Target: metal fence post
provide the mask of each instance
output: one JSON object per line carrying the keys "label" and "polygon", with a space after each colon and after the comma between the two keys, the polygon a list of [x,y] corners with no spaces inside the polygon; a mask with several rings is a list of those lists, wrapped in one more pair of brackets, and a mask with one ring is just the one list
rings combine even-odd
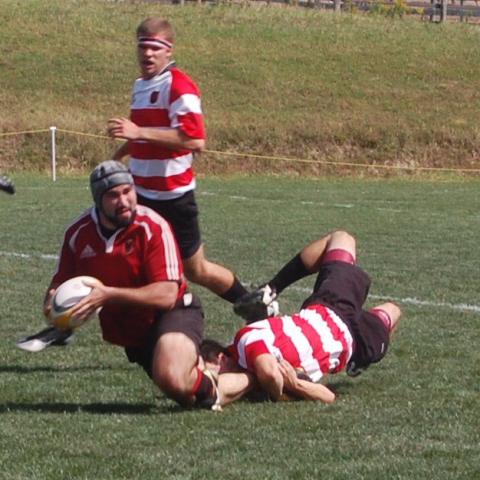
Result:
{"label": "metal fence post", "polygon": [[55,125],[50,127],[51,135],[51,157],[52,175],[52,179],[54,183],[56,180],[56,129]]}

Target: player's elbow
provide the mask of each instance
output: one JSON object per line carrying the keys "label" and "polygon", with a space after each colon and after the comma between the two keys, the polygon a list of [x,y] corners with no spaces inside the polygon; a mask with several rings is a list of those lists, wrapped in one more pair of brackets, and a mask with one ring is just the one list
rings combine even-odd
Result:
{"label": "player's elbow", "polygon": [[322,400],[324,403],[328,404],[332,404],[335,402],[336,398],[335,394],[334,393],[330,391],[331,392],[328,392]]}

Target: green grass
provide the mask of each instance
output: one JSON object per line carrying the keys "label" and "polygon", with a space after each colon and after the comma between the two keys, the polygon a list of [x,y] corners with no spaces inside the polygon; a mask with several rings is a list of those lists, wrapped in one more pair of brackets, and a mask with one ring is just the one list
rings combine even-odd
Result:
{"label": "green grass", "polygon": [[[0,317],[0,412],[1,424],[0,449],[1,479],[235,479],[254,478],[277,479],[408,479],[429,478],[442,479],[478,478],[480,471],[478,404],[480,296],[478,292],[479,235],[478,181],[422,181],[330,179],[308,180],[274,177],[208,177],[200,179],[198,196],[208,256],[235,269],[243,281],[257,283],[267,280],[277,268],[309,240],[335,228],[345,228],[357,236],[360,263],[373,277],[371,304],[394,296],[401,304],[405,315],[386,359],[355,380],[341,374],[329,380],[340,396],[333,406],[302,402],[272,404],[240,401],[219,414],[203,411],[184,411],[157,393],[141,370],[128,363],[120,349],[102,342],[97,324],[91,323],[81,329],[74,345],[67,349],[51,349],[36,355],[18,351],[13,344],[15,339],[42,326],[41,302],[55,263],[49,256],[57,253],[65,225],[90,203],[85,176],[62,178],[54,185],[44,176],[18,173],[16,197],[0,196],[0,286],[2,294]],[[193,287],[202,298],[207,315],[207,334],[226,342],[241,324],[226,303],[201,288]],[[282,311],[292,311],[304,298],[312,280],[304,280],[281,295]]]}
{"label": "green grass", "polygon": [[[103,135],[108,117],[127,114],[132,81],[137,74],[133,34],[137,24],[145,17],[156,13],[170,17],[178,31],[176,58],[202,87],[210,150],[235,151],[341,162],[385,164],[394,166],[479,167],[478,78],[480,60],[478,27],[462,24],[433,25],[409,18],[397,19],[346,13],[339,15],[314,9],[194,5],[182,7],[146,2],[3,0],[0,16],[3,25],[0,35],[2,89],[0,93],[0,119],[2,131],[19,131],[52,126]],[[48,134],[0,138],[0,166],[11,170],[22,168],[46,169],[49,144]],[[59,159],[63,169],[82,167],[110,155],[115,145],[110,141],[59,134]],[[252,164],[208,154],[200,170],[248,170]],[[273,161],[260,167],[272,171],[293,170],[303,175],[308,168]],[[329,170],[342,173],[345,169],[333,168]]]}

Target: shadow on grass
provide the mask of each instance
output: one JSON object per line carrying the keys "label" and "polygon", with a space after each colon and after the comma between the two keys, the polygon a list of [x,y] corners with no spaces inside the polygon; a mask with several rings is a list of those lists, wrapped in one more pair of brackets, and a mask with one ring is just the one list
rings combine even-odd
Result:
{"label": "shadow on grass", "polygon": [[0,414],[15,412],[57,413],[61,414],[68,413],[114,414],[157,414],[159,411],[158,407],[153,404],[143,403],[136,404],[126,403],[92,403],[88,404],[74,403],[48,403],[44,402],[36,403],[17,403],[9,402],[0,405]]}
{"label": "shadow on grass", "polygon": [[336,380],[335,383],[325,385],[337,395],[344,395],[350,390],[355,387],[355,381],[349,380]]}
{"label": "shadow on grass", "polygon": [[118,365],[93,365],[71,366],[55,367],[46,365],[29,367],[18,365],[0,366],[0,374],[4,373],[27,374],[42,372],[52,373],[55,372],[72,372],[98,370],[129,370],[133,368],[128,365],[119,367]]}
{"label": "shadow on grass", "polygon": [[114,414],[137,415],[160,415],[164,414],[168,415],[188,412],[201,411],[198,409],[183,407],[165,398],[161,398],[167,403],[161,405],[154,403],[140,403],[136,404],[128,403],[69,403],[61,402],[55,403],[49,402],[29,403],[7,402],[0,405],[0,415],[15,412],[46,413],[55,413],[60,414],[71,413],[86,414],[84,413],[106,415]]}

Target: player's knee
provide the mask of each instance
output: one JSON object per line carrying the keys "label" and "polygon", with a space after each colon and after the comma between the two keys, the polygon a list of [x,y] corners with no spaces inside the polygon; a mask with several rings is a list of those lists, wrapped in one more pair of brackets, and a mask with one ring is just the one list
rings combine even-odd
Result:
{"label": "player's knee", "polygon": [[154,382],[164,393],[173,398],[176,399],[187,396],[192,388],[187,381],[188,376],[177,367],[170,365],[154,365],[152,373],[152,378]]}
{"label": "player's knee", "polygon": [[356,263],[356,242],[354,237],[346,231],[338,230],[330,234],[326,248],[326,251],[322,258],[322,262],[339,261],[355,265]]}
{"label": "player's knee", "polygon": [[331,243],[339,244],[337,248],[341,247],[347,250],[352,248],[352,246],[354,250],[356,243],[354,236],[348,232],[343,230],[335,230],[331,235]]}
{"label": "player's knee", "polygon": [[396,328],[400,319],[402,313],[400,307],[396,304],[392,302],[387,302],[382,304],[375,307],[370,311],[378,317],[384,324],[387,328],[391,334]]}
{"label": "player's knee", "polygon": [[387,302],[380,306],[380,308],[386,311],[390,317],[393,323],[399,320],[402,314],[402,312],[400,308],[396,303],[391,302]]}
{"label": "player's knee", "polygon": [[398,305],[392,302],[387,302],[387,307],[393,324],[396,325],[399,321],[402,315],[402,311]]}
{"label": "player's knee", "polygon": [[194,342],[184,334],[179,332],[171,332],[161,336],[157,342],[153,356],[152,371],[152,379],[157,386],[168,395],[176,399],[188,395],[192,388],[194,381],[192,373],[198,361],[198,356]]}

